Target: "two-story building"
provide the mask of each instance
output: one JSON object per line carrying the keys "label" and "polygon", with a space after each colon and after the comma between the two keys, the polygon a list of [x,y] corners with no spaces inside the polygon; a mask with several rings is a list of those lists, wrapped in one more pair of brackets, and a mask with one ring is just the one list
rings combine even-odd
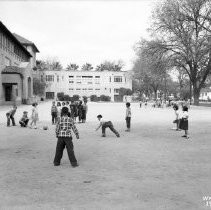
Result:
{"label": "two-story building", "polygon": [[122,88],[132,89],[132,81],[128,72],[118,71],[120,72],[112,71],[104,71],[100,72],[96,71],[67,71],[63,70],[61,71],[44,71],[44,75],[42,76],[41,80],[45,80],[47,84],[46,93],[46,99],[56,99],[57,93],[62,92],[71,96],[78,95],[82,97],[85,96],[97,95],[98,97],[101,95],[106,95],[111,97],[111,101],[121,101],[122,99],[119,94],[119,89]]}
{"label": "two-story building", "polygon": [[20,36],[14,34],[10,32],[4,24],[0,21],[0,105],[7,104],[12,104],[17,103],[15,104],[26,103],[31,103],[33,94],[33,90],[32,77],[33,70],[32,69],[34,65],[36,57],[36,52],[39,52],[35,45],[27,43],[22,44],[20,40]]}

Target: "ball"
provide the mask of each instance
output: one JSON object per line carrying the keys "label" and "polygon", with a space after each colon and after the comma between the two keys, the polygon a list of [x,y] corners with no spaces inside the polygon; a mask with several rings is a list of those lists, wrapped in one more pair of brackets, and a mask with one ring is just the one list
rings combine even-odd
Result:
{"label": "ball", "polygon": [[48,126],[43,126],[43,130],[48,130]]}

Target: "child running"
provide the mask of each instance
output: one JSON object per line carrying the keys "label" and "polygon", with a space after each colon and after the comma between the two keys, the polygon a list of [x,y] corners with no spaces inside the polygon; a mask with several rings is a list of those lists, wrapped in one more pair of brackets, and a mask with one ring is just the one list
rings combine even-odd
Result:
{"label": "child running", "polygon": [[74,124],[74,120],[68,116],[69,111],[67,107],[63,107],[61,111],[61,117],[59,117],[56,126],[56,136],[58,139],[56,148],[56,152],[54,160],[54,166],[59,166],[63,155],[63,151],[66,145],[66,147],[67,151],[70,162],[73,168],[79,166],[75,157],[74,150],[74,146],[73,146],[71,130],[75,133],[77,139],[79,139],[79,134],[77,129],[75,125]]}
{"label": "child running", "polygon": [[130,104],[128,101],[126,104],[126,115],[125,119],[126,121],[126,125],[127,129],[124,131],[129,132],[130,132],[131,118],[131,111]]}
{"label": "child running", "polygon": [[183,106],[183,112],[182,116],[180,120],[179,128],[185,131],[185,135],[181,136],[187,139],[189,139],[188,126],[188,120],[189,116],[188,112],[188,108],[187,106]]}
{"label": "child running", "polygon": [[11,126],[10,125],[10,119],[12,121],[12,125],[15,126],[16,126],[14,116],[16,112],[17,108],[17,107],[15,104],[12,109],[10,111],[6,113],[7,121],[7,127]]}
{"label": "child running", "polygon": [[119,133],[114,129],[113,124],[112,122],[107,120],[103,119],[102,115],[98,115],[97,117],[100,122],[99,126],[95,129],[97,131],[101,126],[102,128],[102,137],[106,137],[106,133],[105,132],[107,127],[109,127],[112,132],[115,133],[116,136],[119,137],[120,137]]}
{"label": "child running", "polygon": [[25,111],[24,110],[22,118],[20,119],[19,123],[21,127],[27,127],[29,119],[27,115],[28,113],[29,112]]}

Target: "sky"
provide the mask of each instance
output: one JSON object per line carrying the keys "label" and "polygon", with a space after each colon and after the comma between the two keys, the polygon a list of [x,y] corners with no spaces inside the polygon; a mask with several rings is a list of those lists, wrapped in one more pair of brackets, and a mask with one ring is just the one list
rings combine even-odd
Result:
{"label": "sky", "polygon": [[124,70],[131,70],[135,58],[134,45],[142,38],[150,38],[147,29],[150,25],[150,17],[156,0],[137,0],[132,1],[122,0],[114,1],[98,0],[93,1],[85,0],[83,1],[0,1],[0,21],[13,33],[18,34],[35,43],[40,52],[37,55],[37,59],[55,59],[60,61],[65,69],[69,63],[75,63],[81,67],[84,63],[90,63],[95,67],[106,60],[111,61],[116,61],[121,60],[125,63]]}

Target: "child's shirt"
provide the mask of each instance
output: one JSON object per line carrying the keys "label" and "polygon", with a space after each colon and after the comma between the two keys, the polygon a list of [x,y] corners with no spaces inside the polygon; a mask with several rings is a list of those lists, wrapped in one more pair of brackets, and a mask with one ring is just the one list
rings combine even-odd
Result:
{"label": "child's shirt", "polygon": [[176,119],[179,119],[179,110],[175,110]]}
{"label": "child's shirt", "polygon": [[57,107],[56,105],[52,105],[51,109],[51,113],[57,113],[58,112]]}
{"label": "child's shirt", "polygon": [[16,109],[13,108],[13,109],[6,113],[10,116],[14,116],[15,112],[16,114]]}
{"label": "child's shirt", "polygon": [[57,122],[56,129],[56,136],[59,137],[72,137],[71,131],[72,129],[75,134],[77,139],[79,138],[79,134],[77,129],[74,123],[74,120],[71,118],[67,116],[61,116],[63,117],[59,117]]}
{"label": "child's shirt", "polygon": [[100,125],[102,125],[106,123],[107,122],[109,121],[106,119],[101,118],[99,121],[100,121]]}
{"label": "child's shirt", "polygon": [[126,109],[126,117],[131,117],[131,109],[132,108],[128,107]]}
{"label": "child's shirt", "polygon": [[189,115],[187,111],[184,111],[182,114],[182,118],[184,119],[188,119],[189,117]]}
{"label": "child's shirt", "polygon": [[27,115],[23,115],[21,119],[20,120],[20,121],[24,121],[28,119],[28,116]]}

